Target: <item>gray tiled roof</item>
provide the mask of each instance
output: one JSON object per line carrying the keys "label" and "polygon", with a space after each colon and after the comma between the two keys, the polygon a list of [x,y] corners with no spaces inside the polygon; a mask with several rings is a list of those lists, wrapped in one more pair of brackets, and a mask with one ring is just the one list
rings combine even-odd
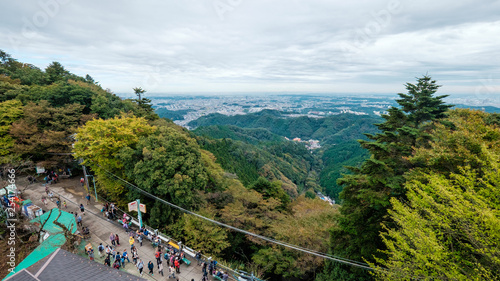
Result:
{"label": "gray tiled roof", "polygon": [[8,281],[41,281],[35,277],[27,271],[24,269],[16,273],[7,279],[4,280]]}
{"label": "gray tiled roof", "polygon": [[[147,280],[116,269],[104,265],[61,249],[59,249],[46,259],[44,265],[35,264],[38,268],[37,274],[33,274],[41,281],[63,281],[72,280],[77,281],[104,280],[108,281],[119,280]],[[38,279],[9,279],[9,281],[32,281]]]}

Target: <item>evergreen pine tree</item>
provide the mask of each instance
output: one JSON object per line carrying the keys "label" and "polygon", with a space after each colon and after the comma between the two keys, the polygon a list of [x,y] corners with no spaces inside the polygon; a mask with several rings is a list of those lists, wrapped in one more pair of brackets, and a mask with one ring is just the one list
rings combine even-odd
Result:
{"label": "evergreen pine tree", "polygon": [[[446,105],[443,100],[447,95],[433,96],[440,86],[427,75],[417,79],[417,84],[406,83],[407,94],[400,93],[397,101],[400,107],[393,107],[388,110],[388,114],[382,116],[386,121],[375,126],[382,132],[374,135],[367,134],[369,141],[360,140],[360,145],[372,154],[359,168],[349,167],[353,173],[342,177],[337,182],[344,187],[340,197],[342,201],[341,214],[336,228],[332,230],[331,241],[331,249],[335,255],[358,261],[373,261],[378,249],[383,249],[384,245],[379,235],[382,229],[381,223],[389,224],[387,214],[391,197],[404,198],[405,194],[403,187],[404,179],[403,175],[411,168],[411,164],[407,159],[415,147],[426,145],[428,139],[427,132],[430,128],[432,121],[445,117],[445,113],[452,105]],[[354,268],[336,263],[328,263],[324,274],[319,276],[317,280],[368,280],[373,279],[366,270]]]}

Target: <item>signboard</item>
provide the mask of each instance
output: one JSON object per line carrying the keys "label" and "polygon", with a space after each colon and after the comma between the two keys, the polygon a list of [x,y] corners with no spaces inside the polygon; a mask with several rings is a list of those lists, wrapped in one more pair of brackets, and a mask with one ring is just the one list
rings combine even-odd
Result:
{"label": "signboard", "polygon": [[128,209],[129,213],[131,211],[137,211],[137,202],[135,201],[128,203]]}
{"label": "signboard", "polygon": [[140,211],[144,213],[146,213],[146,208],[145,204],[139,204]]}
{"label": "signboard", "polygon": [[37,174],[41,174],[46,172],[44,167],[38,166],[36,166],[36,172]]}
{"label": "signboard", "polygon": [[[137,201],[133,201],[133,202],[128,203],[128,209],[129,213],[131,211],[137,211]],[[145,204],[139,204],[139,210],[144,213],[146,213],[146,208]]]}

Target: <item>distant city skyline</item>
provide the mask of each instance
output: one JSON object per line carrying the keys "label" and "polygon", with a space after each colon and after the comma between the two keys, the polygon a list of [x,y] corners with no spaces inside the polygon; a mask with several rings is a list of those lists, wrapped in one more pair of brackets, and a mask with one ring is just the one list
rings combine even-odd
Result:
{"label": "distant city skyline", "polygon": [[[224,93],[220,92],[216,93],[209,93],[192,92],[188,93],[165,93],[161,94],[155,93],[145,93],[144,97],[152,99],[195,97],[208,97],[212,98],[221,97],[261,97],[292,96],[297,96],[340,97],[367,98],[377,98],[394,100],[399,98],[398,93],[400,92],[388,93],[324,93],[294,93],[270,92],[264,93],[260,92],[242,93]],[[465,93],[450,93],[452,94],[443,93],[439,89],[437,95],[449,95],[445,99],[446,102],[453,104],[480,106],[492,106],[500,108],[500,94],[488,93],[480,95]],[[136,98],[136,96],[132,93],[115,93],[122,98]],[[401,93],[406,93],[406,91],[401,91]]]}
{"label": "distant city skyline", "polygon": [[33,64],[43,69],[53,61],[58,61],[68,70],[80,76],[90,75],[103,86],[122,96],[133,94],[132,87],[142,87],[151,95],[187,95],[198,94],[313,93],[378,94],[389,95],[404,91],[404,83],[413,81],[426,73],[439,82],[442,94],[463,94],[478,98],[500,95],[500,20],[500,1],[448,0],[432,1],[374,0],[340,1],[302,0],[284,1],[207,0],[122,2],[54,0],[41,0],[36,2],[10,1],[2,2],[0,30],[0,48],[20,61]]}
{"label": "distant city skyline", "polygon": [[[388,109],[393,106],[398,106],[394,96],[378,95],[365,96],[325,95],[264,95],[260,96],[242,95],[222,95],[216,96],[196,95],[191,96],[152,97],[152,103],[159,116],[171,119],[178,125],[192,129],[190,122],[211,114],[220,114],[228,116],[251,114],[265,110],[274,110],[282,113],[284,118],[304,116],[314,118],[323,118],[330,115],[346,114],[380,116],[387,113]],[[500,113],[500,100],[487,100],[471,99],[466,97],[460,98],[448,98],[448,103],[461,107],[466,107]]]}

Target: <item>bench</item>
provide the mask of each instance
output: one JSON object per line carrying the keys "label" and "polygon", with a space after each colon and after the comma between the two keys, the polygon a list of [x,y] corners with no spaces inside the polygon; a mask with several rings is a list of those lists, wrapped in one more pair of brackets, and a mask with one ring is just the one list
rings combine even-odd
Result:
{"label": "bench", "polygon": [[213,280],[217,280],[222,281],[222,278],[218,277],[217,275],[213,275]]}
{"label": "bench", "polygon": [[181,248],[177,245],[179,244],[177,244],[172,241],[171,241],[167,243],[169,244],[167,245],[169,245],[178,250]]}
{"label": "bench", "polygon": [[188,266],[191,264],[191,261],[185,258],[183,258],[182,261],[184,263]]}

